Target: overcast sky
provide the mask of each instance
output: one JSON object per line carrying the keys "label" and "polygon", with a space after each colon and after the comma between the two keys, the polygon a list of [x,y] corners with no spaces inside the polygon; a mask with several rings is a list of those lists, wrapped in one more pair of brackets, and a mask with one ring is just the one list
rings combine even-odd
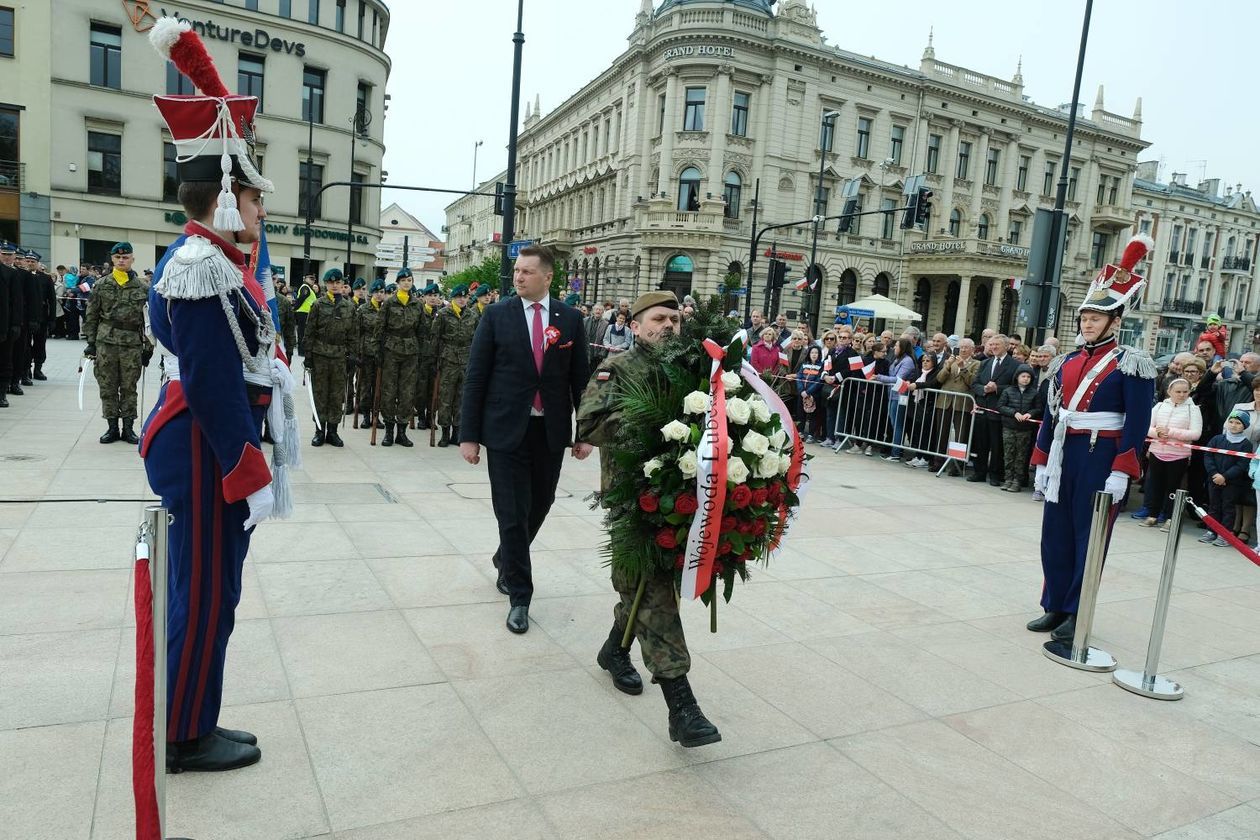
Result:
{"label": "overcast sky", "polygon": [[[1192,186],[1203,176],[1260,190],[1254,140],[1260,133],[1260,112],[1252,100],[1253,37],[1260,29],[1260,5],[1248,0],[1099,0],[1094,6],[1080,99],[1091,110],[1099,84],[1105,85],[1105,109],[1130,117],[1137,97],[1143,97],[1143,138],[1153,144],[1140,159],[1161,159],[1160,179],[1166,182],[1172,172],[1186,172]],[[386,123],[386,168],[393,183],[460,189],[473,185],[473,144],[481,139],[476,176],[484,180],[506,167],[516,0],[467,0],[434,6],[430,2],[391,2],[392,20],[386,49],[394,63],[387,90],[393,95]],[[970,0],[946,5],[936,0],[897,0],[888,4],[818,0],[818,21],[830,45],[917,68],[932,27],[937,60],[1009,80],[1022,56],[1026,96],[1051,108],[1070,99],[1085,0]],[[544,115],[604,70],[625,48],[641,0],[525,0],[522,107],[539,95]],[[397,201],[438,233],[445,220],[444,207],[454,197],[386,190],[383,203]]]}

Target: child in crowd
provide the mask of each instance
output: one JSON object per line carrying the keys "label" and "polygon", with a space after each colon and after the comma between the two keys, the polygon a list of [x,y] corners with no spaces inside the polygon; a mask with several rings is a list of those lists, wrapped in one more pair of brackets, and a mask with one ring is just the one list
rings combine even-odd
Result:
{"label": "child in crowd", "polygon": [[822,384],[822,349],[816,345],[810,345],[806,357],[797,369],[796,385],[798,392],[801,421],[800,426],[806,443],[814,442],[822,432],[822,414],[818,402]]}
{"label": "child in crowd", "polygon": [[[1168,384],[1168,397],[1154,406],[1148,435],[1152,440],[1147,458],[1146,479],[1144,498],[1148,515],[1141,524],[1146,527],[1159,526],[1161,530],[1168,530],[1172,509],[1171,494],[1180,487],[1190,462],[1191,450],[1175,443],[1191,443],[1199,439],[1202,431],[1202,417],[1200,409],[1190,398],[1190,385],[1184,378],[1175,378]],[[1232,456],[1220,456],[1237,460]]]}
{"label": "child in crowd", "polygon": [[[1225,530],[1232,530],[1236,506],[1247,488],[1248,466],[1247,459],[1232,455],[1209,452],[1205,453],[1205,468],[1208,476],[1209,512]],[[1245,413],[1234,411],[1229,414],[1224,425],[1224,433],[1215,436],[1207,443],[1210,448],[1252,453],[1253,447],[1247,435],[1249,420]],[[1223,536],[1206,529],[1198,542],[1222,546],[1229,545]]]}
{"label": "child in crowd", "polygon": [[1021,363],[1017,369],[1014,383],[1006,388],[999,397],[998,409],[1002,416],[1004,457],[1004,473],[1007,479],[1000,489],[1009,492],[1019,492],[1027,483],[1031,446],[1038,427],[1035,420],[1041,416],[1043,410],[1041,393],[1034,383],[1034,372],[1030,365]]}

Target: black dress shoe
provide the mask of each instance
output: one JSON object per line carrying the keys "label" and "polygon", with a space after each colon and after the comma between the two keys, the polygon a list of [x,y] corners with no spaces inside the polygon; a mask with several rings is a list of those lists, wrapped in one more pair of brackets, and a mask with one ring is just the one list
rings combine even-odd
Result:
{"label": "black dress shoe", "polygon": [[989,477],[987,482],[992,486],[996,487],[1001,486],[1002,482],[999,478]]}
{"label": "black dress shoe", "polygon": [[248,731],[227,729],[220,727],[216,727],[214,731],[217,735],[228,740],[238,743],[250,745],[257,745],[257,737]]}
{"label": "black dress shoe", "polygon": [[20,385],[30,387],[34,384],[30,376],[23,376],[20,380]]}
{"label": "black dress shoe", "polygon": [[501,571],[496,577],[496,588],[502,595],[510,595],[510,592],[503,577]]}
{"label": "black dress shoe", "polygon": [[257,763],[262,756],[258,746],[236,742],[221,736],[215,731],[194,740],[167,745],[167,773],[178,773],[189,771],[217,772],[241,768]]}
{"label": "black dress shoe", "polygon": [[1051,638],[1056,641],[1070,644],[1073,640],[1075,634],[1076,622],[1076,614],[1070,614],[1065,621],[1052,631]]}
{"label": "black dress shoe", "polygon": [[983,482],[987,480],[987,476],[985,474],[977,473],[966,478],[966,481],[973,483],[978,483]]}
{"label": "black dress shoe", "polygon": [[609,636],[597,656],[597,663],[612,676],[614,687],[621,692],[631,695],[640,695],[643,690],[643,683],[630,658],[629,651],[621,646],[623,631],[614,624]]}
{"label": "black dress shoe", "polygon": [[10,384],[8,391],[9,394],[19,396],[24,395],[24,392],[17,382],[14,382]]}
{"label": "black dress shoe", "polygon": [[1047,611],[1042,616],[1027,623],[1026,629],[1033,632],[1050,632],[1056,628],[1070,617],[1069,613],[1051,611]]}
{"label": "black dress shoe", "polygon": [[33,372],[32,378],[37,381],[46,381],[47,377],[42,371],[41,367],[36,367]]}
{"label": "black dress shoe", "polygon": [[528,631],[529,627],[528,612],[528,606],[511,606],[506,622],[506,627],[515,634],[522,634]]}

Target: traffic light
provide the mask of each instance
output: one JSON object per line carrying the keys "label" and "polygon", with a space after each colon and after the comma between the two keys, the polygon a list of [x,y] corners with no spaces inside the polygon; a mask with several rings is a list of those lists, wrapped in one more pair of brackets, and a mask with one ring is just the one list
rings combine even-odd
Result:
{"label": "traffic light", "polygon": [[907,195],[907,204],[901,225],[901,229],[910,229],[923,226],[927,221],[930,214],[929,200],[933,195],[933,191],[924,187],[918,187],[913,194]]}
{"label": "traffic light", "polygon": [[495,187],[495,192],[493,213],[497,216],[504,216],[504,190],[505,186],[503,182],[496,182]]}
{"label": "traffic light", "polygon": [[787,282],[787,266],[786,262],[775,259],[770,260],[770,269],[771,289],[781,289]]}

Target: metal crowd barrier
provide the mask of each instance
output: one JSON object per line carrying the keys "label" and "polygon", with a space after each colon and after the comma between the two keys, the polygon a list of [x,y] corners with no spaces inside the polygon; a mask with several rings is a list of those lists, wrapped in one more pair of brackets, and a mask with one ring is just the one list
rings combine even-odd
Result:
{"label": "metal crowd barrier", "polygon": [[1086,558],[1073,640],[1069,643],[1051,640],[1044,643],[1043,652],[1049,659],[1076,669],[1097,672],[1107,672],[1116,670],[1116,660],[1107,652],[1089,645],[1099,586],[1110,528],[1113,499],[1110,493],[1098,491],[1093,496],[1091,526],[1088,538]]}
{"label": "metal crowd barrier", "polygon": [[952,461],[965,467],[970,454],[975,421],[975,399],[970,394],[934,389],[919,389],[890,397],[892,385],[862,378],[851,377],[841,381],[834,436],[837,452],[851,445],[865,444],[915,453],[929,459],[942,461],[936,475],[941,475]]}

